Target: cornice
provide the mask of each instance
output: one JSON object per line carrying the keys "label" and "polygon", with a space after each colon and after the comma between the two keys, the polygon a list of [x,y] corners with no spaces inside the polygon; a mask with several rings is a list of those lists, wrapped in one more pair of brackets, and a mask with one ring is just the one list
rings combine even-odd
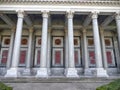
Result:
{"label": "cornice", "polygon": [[62,5],[93,5],[108,6],[112,6],[110,5],[115,6],[120,6],[120,0],[0,0],[0,4],[4,5],[5,3],[5,5],[8,4],[8,5],[11,4],[15,4],[22,5],[20,4],[24,5],[29,4],[27,5],[33,4],[37,4],[35,5],[41,4],[45,4],[49,5],[47,4],[51,5],[55,4]]}

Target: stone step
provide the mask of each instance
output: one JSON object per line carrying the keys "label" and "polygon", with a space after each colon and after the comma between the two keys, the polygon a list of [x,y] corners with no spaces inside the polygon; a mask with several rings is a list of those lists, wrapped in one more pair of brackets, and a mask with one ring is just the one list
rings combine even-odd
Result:
{"label": "stone step", "polygon": [[74,78],[58,77],[41,78],[28,77],[12,78],[8,78],[0,77],[0,81],[1,81],[9,86],[13,87],[13,90],[96,90],[96,88],[102,85],[107,84],[112,81],[116,79],[120,78],[120,77],[116,76],[113,77],[105,78],[86,77]]}

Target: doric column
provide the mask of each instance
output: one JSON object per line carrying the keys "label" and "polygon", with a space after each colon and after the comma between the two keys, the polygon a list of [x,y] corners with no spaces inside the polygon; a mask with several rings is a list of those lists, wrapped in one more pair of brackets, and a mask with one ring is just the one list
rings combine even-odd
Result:
{"label": "doric column", "polygon": [[84,66],[85,64],[84,69],[84,75],[87,76],[91,75],[91,72],[89,68],[88,56],[87,43],[86,31],[85,27],[83,30],[83,41],[84,51],[83,55],[84,53]]}
{"label": "doric column", "polygon": [[120,12],[116,14],[116,23],[117,27],[118,39],[119,51],[120,53]]}
{"label": "doric column", "polygon": [[32,56],[31,58],[32,54],[32,44],[33,32],[33,28],[30,28],[29,31],[29,39],[28,48],[27,59],[26,64],[26,68],[23,73],[23,75],[31,75],[31,60]]}
{"label": "doric column", "polygon": [[101,48],[100,43],[100,39],[98,26],[97,16],[98,18],[97,12],[94,12],[92,16],[93,32],[94,40],[95,49],[95,53],[96,65],[96,76],[99,77],[107,77],[108,76],[106,72],[107,71],[103,69],[102,59]]}
{"label": "doric column", "polygon": [[23,19],[24,16],[22,11],[18,11],[18,18],[16,31],[15,38],[14,46],[13,51],[12,61],[11,68],[8,70],[6,75],[4,76],[7,77],[17,77],[18,75],[17,68],[19,60],[20,52],[21,38],[22,33]]}
{"label": "doric column", "polygon": [[107,66],[108,68],[107,63],[106,50],[105,46],[104,35],[104,30],[102,29],[100,29],[101,42],[102,48],[103,61],[103,65],[104,69],[108,70],[107,69]]}
{"label": "doric column", "polygon": [[37,72],[36,78],[37,77],[48,77],[47,63],[47,37],[48,23],[48,12],[46,11],[44,11],[42,17],[43,15],[43,19],[42,30],[42,37],[41,50],[41,57],[40,61],[41,59],[40,64],[40,68]]}
{"label": "doric column", "polygon": [[68,46],[69,50],[68,55],[69,53],[68,57],[69,57],[68,65],[68,69],[66,75],[68,77],[78,77],[77,72],[77,70],[75,68],[74,53],[74,46],[73,37],[74,39],[73,34],[73,12],[71,11],[69,11],[67,16],[68,20]]}
{"label": "doric column", "polygon": [[11,62],[12,57],[13,47],[15,34],[15,29],[14,27],[11,31],[11,35],[10,44],[8,55],[7,64],[7,68],[10,68],[11,64],[12,60]]}

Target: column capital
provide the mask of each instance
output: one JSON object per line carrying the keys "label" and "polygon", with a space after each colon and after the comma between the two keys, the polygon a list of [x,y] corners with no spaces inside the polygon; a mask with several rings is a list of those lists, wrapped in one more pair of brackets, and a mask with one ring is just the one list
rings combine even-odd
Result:
{"label": "column capital", "polygon": [[92,19],[97,19],[98,17],[98,13],[100,12],[96,11],[93,11],[92,14]]}
{"label": "column capital", "polygon": [[52,31],[50,26],[48,29],[48,33],[51,33]]}
{"label": "column capital", "polygon": [[16,30],[16,28],[14,26],[11,30],[11,32],[15,32]]}
{"label": "column capital", "polygon": [[102,29],[100,29],[100,33],[103,34],[104,32],[104,30]]}
{"label": "column capital", "polygon": [[82,32],[84,33],[88,32],[87,31],[84,27]]}
{"label": "column capital", "polygon": [[19,18],[24,18],[25,13],[24,12],[23,10],[18,10],[16,11]]}
{"label": "column capital", "polygon": [[120,12],[116,12],[116,16],[115,14],[116,20],[120,20]]}
{"label": "column capital", "polygon": [[33,28],[30,28],[29,31],[29,33],[33,33],[34,29],[33,31]]}
{"label": "column capital", "polygon": [[67,18],[71,19],[70,18],[72,19],[74,15],[74,11],[67,11]]}
{"label": "column capital", "polygon": [[45,11],[47,10],[43,11],[42,12],[42,17],[44,18],[48,18],[49,14],[49,11]]}

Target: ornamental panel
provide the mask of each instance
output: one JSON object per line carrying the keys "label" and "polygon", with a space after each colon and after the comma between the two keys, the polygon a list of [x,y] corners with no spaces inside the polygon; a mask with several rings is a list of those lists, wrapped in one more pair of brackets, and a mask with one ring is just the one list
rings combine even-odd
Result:
{"label": "ornamental panel", "polygon": [[80,38],[78,37],[74,37],[74,47],[80,47]]}
{"label": "ornamental panel", "polygon": [[3,37],[2,46],[3,47],[9,47],[10,43],[10,37]]}
{"label": "ornamental panel", "polygon": [[115,66],[115,62],[113,50],[111,50],[107,49],[106,52],[107,59],[108,67],[111,66]]}
{"label": "ornamental panel", "polygon": [[20,55],[19,66],[25,66],[26,61],[27,57],[27,49],[26,48],[22,48],[20,52]]}
{"label": "ornamental panel", "polygon": [[41,45],[41,37],[36,37],[36,47],[40,47]]}
{"label": "ornamental panel", "polygon": [[3,48],[1,51],[1,57],[0,64],[3,66],[5,66],[7,62],[8,56],[8,49],[7,48]]}
{"label": "ornamental panel", "polygon": [[105,44],[107,47],[110,46],[108,47],[112,46],[112,39],[110,38],[105,38]]}
{"label": "ornamental panel", "polygon": [[93,38],[88,38],[88,46],[94,46],[94,42]]}
{"label": "ornamental panel", "polygon": [[95,57],[95,52],[92,50],[90,50],[89,53],[89,62],[90,66],[95,66],[96,62]]}
{"label": "ornamental panel", "polygon": [[28,45],[28,37],[22,37],[21,42],[21,47],[27,47]]}
{"label": "ornamental panel", "polygon": [[63,37],[53,37],[53,47],[63,47]]}
{"label": "ornamental panel", "polygon": [[63,49],[61,49],[55,48],[54,50],[53,48],[53,52],[52,56],[53,54],[52,58],[53,56],[52,64],[53,68],[55,66],[59,66],[57,67],[62,66],[63,66]]}

